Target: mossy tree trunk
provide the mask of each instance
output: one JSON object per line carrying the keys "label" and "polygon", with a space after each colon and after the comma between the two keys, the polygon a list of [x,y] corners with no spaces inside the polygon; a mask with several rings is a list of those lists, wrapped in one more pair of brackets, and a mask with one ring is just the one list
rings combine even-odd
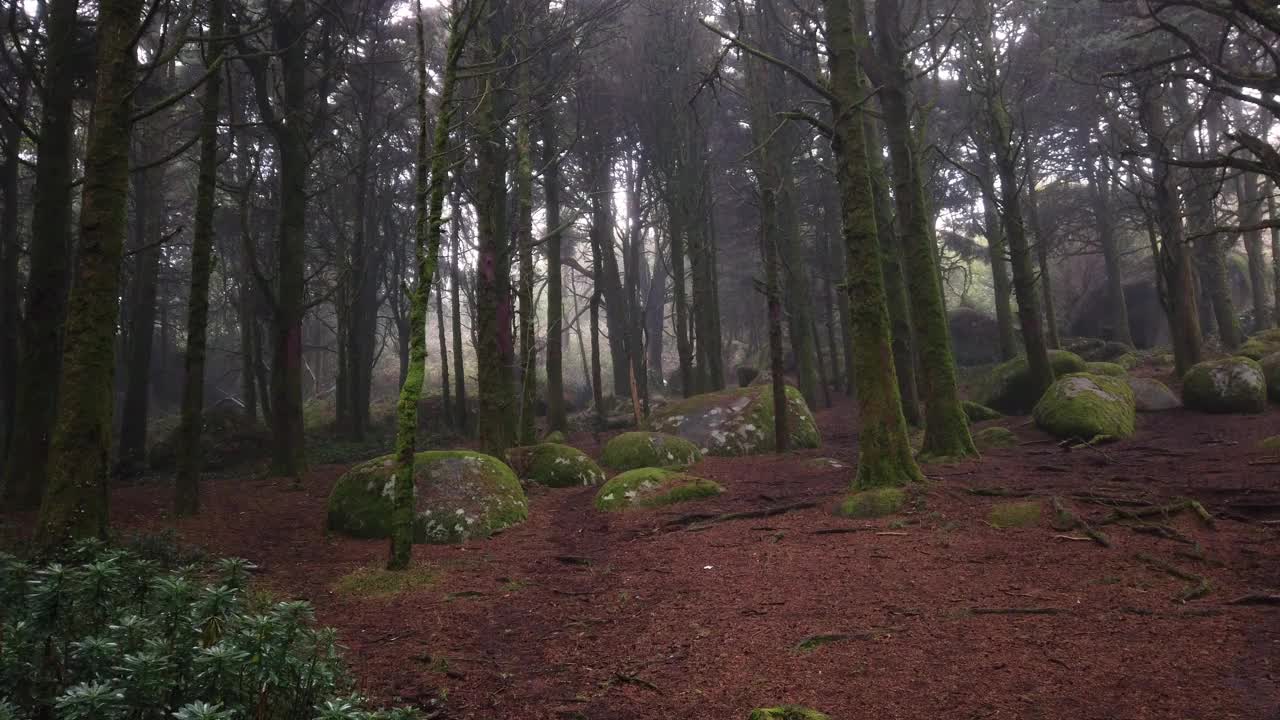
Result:
{"label": "mossy tree trunk", "polygon": [[[214,71],[205,81],[202,102],[196,202],[193,220],[190,286],[183,390],[175,487],[175,514],[182,516],[197,514],[199,507],[199,479],[202,459],[200,439],[203,426],[204,394],[210,278],[213,264],[214,210],[217,180],[218,122],[221,98],[222,72]],[[209,45],[207,63],[211,68],[221,64],[225,46],[224,29],[225,0],[210,0],[208,12]]]}
{"label": "mossy tree trunk", "polygon": [[873,192],[867,173],[867,150],[859,105],[869,95],[859,63],[859,44],[855,39],[850,0],[823,0],[830,68],[830,100],[833,123],[833,147],[836,158],[837,178],[841,192],[842,226],[848,262],[847,291],[850,296],[852,326],[854,334],[854,374],[860,419],[859,460],[855,486],[861,488],[902,485],[923,479],[912,455],[897,388],[876,225]]}
{"label": "mossy tree trunk", "polygon": [[1272,265],[1272,285],[1274,296],[1272,320],[1274,326],[1280,329],[1280,204],[1276,200],[1276,186],[1274,182],[1268,180],[1264,187],[1263,195],[1267,198],[1268,217],[1272,225],[1270,232],[1270,241]]}
{"label": "mossy tree trunk", "polygon": [[693,353],[689,335],[687,288],[687,275],[685,266],[684,219],[678,204],[674,202],[668,202],[669,231],[669,248],[672,279],[673,311],[679,370],[681,395],[687,398],[693,394]]}
{"label": "mossy tree trunk", "polygon": [[96,36],[96,84],[86,149],[80,219],[79,244],[72,294],[69,298],[57,420],[49,455],[48,482],[37,523],[36,546],[51,550],[81,537],[105,537],[107,525],[107,479],[111,446],[114,359],[113,346],[119,302],[120,272],[126,231],[132,103],[137,57],[134,44],[142,21],[142,0],[99,0]]}
{"label": "mossy tree trunk", "polygon": [[918,427],[923,424],[915,369],[914,334],[910,316],[911,311],[903,268],[899,230],[895,225],[892,203],[879,145],[880,127],[870,116],[864,116],[864,132],[868,139],[867,167],[875,199],[876,218],[887,302],[891,326],[894,362],[904,417],[910,425]]}
{"label": "mossy tree trunk", "polygon": [[433,136],[428,140],[426,53],[420,0],[415,8],[418,135],[415,196],[415,245],[416,277],[410,300],[410,368],[401,389],[397,407],[396,457],[388,570],[407,570],[411,559],[415,511],[414,476],[418,406],[425,375],[427,301],[438,264],[438,255],[443,223],[443,205],[448,192],[449,168],[448,143],[454,110],[453,99],[460,60],[476,14],[483,11],[486,3],[474,0],[481,8],[459,7],[468,4],[463,0],[452,3],[439,103]]}
{"label": "mossy tree trunk", "polygon": [[557,104],[554,97],[549,97],[540,118],[540,131],[542,143],[543,188],[548,235],[545,248],[547,267],[547,328],[546,332],[547,416],[549,431],[563,431],[567,429],[567,415],[564,399],[563,358],[563,305],[561,203],[561,179],[559,151],[560,128]]}
{"label": "mossy tree trunk", "polygon": [[1272,310],[1268,308],[1267,279],[1263,249],[1261,224],[1263,216],[1262,198],[1259,192],[1259,179],[1256,174],[1242,173],[1237,180],[1237,193],[1240,209],[1240,226],[1247,228],[1242,234],[1243,243],[1247,254],[1251,296],[1254,312],[1252,332],[1258,332],[1270,326]]}
{"label": "mossy tree trunk", "polygon": [[54,430],[63,350],[62,346],[73,253],[72,244],[71,190],[75,143],[73,133],[77,70],[77,0],[50,0],[45,7],[45,26],[47,39],[34,184],[32,192],[32,235],[29,249],[24,303],[25,313],[20,329],[18,370],[9,452],[0,476],[4,478],[4,505],[18,509],[38,508],[45,489],[50,443]]}
{"label": "mossy tree trunk", "polygon": [[[517,70],[520,113],[518,117],[515,144],[515,193],[516,211],[514,239],[517,244],[519,276],[518,304],[520,404],[517,437],[519,444],[526,445],[535,443],[535,422],[537,395],[536,326],[536,301],[534,296],[535,272],[533,256],[533,167],[530,113],[532,109],[531,86],[528,63],[524,61]],[[528,51],[523,39],[528,31],[521,31],[521,55]]]}
{"label": "mossy tree trunk", "polygon": [[[479,388],[478,431],[481,449],[499,458],[515,443],[518,406],[513,387],[512,373],[515,357],[512,328],[513,310],[510,275],[511,253],[508,229],[506,180],[508,157],[504,128],[510,105],[510,93],[502,76],[491,73],[480,78],[479,99],[472,117],[477,145],[477,174],[475,191],[479,247],[476,277],[476,346]],[[506,0],[489,0],[478,29],[478,39],[482,46],[481,59],[501,66],[511,59],[508,44],[510,13]]]}
{"label": "mossy tree trunk", "polygon": [[925,405],[925,431],[921,453],[936,457],[969,457],[977,454],[959,398],[955,361],[931,225],[931,215],[925,193],[925,180],[920,166],[919,147],[912,129],[915,103],[912,87],[912,67],[908,61],[906,40],[902,27],[901,6],[898,0],[879,0],[875,12],[876,32],[883,86],[879,96],[885,120],[894,185],[894,199],[901,239],[905,273],[910,292],[912,318],[917,340],[920,385]]}
{"label": "mossy tree trunk", "polygon": [[1132,346],[1133,340],[1131,334],[1127,304],[1123,288],[1123,274],[1121,265],[1119,244],[1115,231],[1116,218],[1113,213],[1111,201],[1112,188],[1107,158],[1103,155],[1093,170],[1090,180],[1095,223],[1104,260],[1107,294],[1113,340]]}
{"label": "mossy tree trunk", "polygon": [[1195,286],[1194,270],[1179,209],[1180,203],[1176,174],[1168,161],[1173,155],[1167,141],[1169,129],[1164,112],[1163,92],[1158,83],[1149,80],[1147,85],[1140,89],[1139,105],[1141,124],[1147,137],[1147,150],[1152,162],[1152,217],[1158,236],[1157,266],[1164,289],[1161,300],[1169,320],[1177,374],[1181,376],[1202,359],[1202,338]]}
{"label": "mossy tree trunk", "polygon": [[979,141],[978,146],[977,172],[983,200],[984,216],[984,230],[986,235],[989,261],[991,270],[1001,359],[1007,361],[1017,356],[1017,344],[1013,321],[1012,294],[1012,283],[1009,276],[1009,256],[1005,228],[998,208],[997,191],[994,172],[986,144]]}
{"label": "mossy tree trunk", "polygon": [[1040,290],[1040,300],[1043,310],[1046,343],[1050,349],[1057,349],[1061,346],[1055,301],[1053,296],[1052,271],[1050,260],[1051,243],[1049,235],[1045,233],[1041,221],[1038,200],[1037,176],[1032,148],[1029,143],[1024,145],[1024,154],[1027,200],[1027,217],[1034,240],[1034,246],[1037,263],[1038,283]]}
{"label": "mossy tree trunk", "polygon": [[[3,211],[0,215],[0,471],[3,471],[13,432],[19,353],[18,337],[21,321],[19,298],[18,260],[21,250],[19,234],[20,170],[21,166],[20,147],[23,135],[21,124],[6,115],[0,122],[3,129],[4,158],[0,176],[0,187],[3,193]],[[30,91],[30,77],[24,76],[18,80],[14,110],[17,117],[25,117]],[[8,497],[5,479],[0,475],[0,501]]]}
{"label": "mossy tree trunk", "polygon": [[462,216],[455,196],[451,195],[450,283],[451,287],[451,326],[454,378],[454,410],[456,414],[455,425],[459,432],[465,433],[469,431],[469,416],[465,372],[461,310],[463,301],[460,276],[461,258],[459,245],[461,230]]}

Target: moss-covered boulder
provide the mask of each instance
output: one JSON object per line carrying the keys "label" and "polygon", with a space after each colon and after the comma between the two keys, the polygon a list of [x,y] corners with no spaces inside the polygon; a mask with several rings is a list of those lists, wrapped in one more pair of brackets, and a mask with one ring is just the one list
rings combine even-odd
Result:
{"label": "moss-covered boulder", "polygon": [[564,444],[568,441],[563,431],[555,430],[547,433],[542,439],[542,443],[553,443]]}
{"label": "moss-covered boulder", "polygon": [[985,428],[973,434],[974,443],[981,449],[1011,447],[1018,444],[1018,437],[1007,428],[996,426]]}
{"label": "moss-covered boulder", "polygon": [[[982,388],[979,399],[982,404],[1007,414],[1022,415],[1029,413],[1040,399],[1034,390],[1026,357],[1021,356],[994,367]],[[1053,349],[1049,353],[1050,362],[1056,377],[1074,373],[1086,372],[1086,362],[1074,353]]]}
{"label": "moss-covered boulder", "polygon": [[1092,439],[1097,437],[1122,438],[1132,436],[1135,425],[1135,406],[1133,392],[1124,379],[1078,372],[1057,379],[1033,410],[1034,419],[1038,426],[1056,436],[1066,438]]}
{"label": "moss-covered boulder", "polygon": [[[773,433],[774,416],[772,387],[766,384],[694,396],[667,406],[653,416],[652,425],[657,430],[677,435],[694,443],[706,454],[722,456],[738,456],[772,452],[775,448]],[[820,437],[812,414],[799,391],[794,387],[786,386],[787,424],[790,448],[817,448],[820,444]]]}
{"label": "moss-covered boulder", "polygon": [[592,459],[577,449],[566,445],[548,442],[537,445],[516,447],[507,451],[507,461],[518,477],[551,487],[564,487],[592,485],[605,481],[605,473]]}
{"label": "moss-covered boulder", "polygon": [[828,715],[809,708],[798,706],[777,706],[779,707],[760,708],[753,710],[747,720],[829,720]]}
{"label": "moss-covered boulder", "polygon": [[1274,402],[1280,403],[1280,350],[1265,356],[1259,363],[1263,371],[1267,387],[1267,396]]}
{"label": "moss-covered boulder", "polygon": [[1280,352],[1280,329],[1270,329],[1251,335],[1235,354],[1255,360],[1259,360],[1273,353]]}
{"label": "moss-covered boulder", "polygon": [[837,511],[840,516],[863,519],[883,517],[897,512],[905,506],[907,501],[907,494],[905,489],[900,487],[883,487],[856,491],[847,496],[842,502]]}
{"label": "moss-covered boulder", "polygon": [[1123,377],[1127,375],[1126,369],[1118,364],[1110,362],[1087,362],[1085,373],[1115,377]]}
{"label": "moss-covered boulder", "polygon": [[[519,480],[509,467],[492,456],[470,451],[432,451],[416,454],[414,469],[415,498],[414,541],[421,543],[458,543],[475,538],[482,538],[525,520],[527,516],[527,501]],[[389,455],[356,466],[340,478],[331,493],[328,505],[328,529],[361,539],[389,537],[392,501],[394,457]]]}
{"label": "moss-covered boulder", "polygon": [[1237,356],[1222,359],[1203,362],[1192,367],[1183,378],[1182,399],[1186,408],[1211,413],[1262,413],[1266,408],[1266,378],[1259,363],[1246,357]]}
{"label": "moss-covered boulder", "polygon": [[972,401],[964,400],[961,405],[970,424],[1003,418],[1003,414],[991,408]]}
{"label": "moss-covered boulder", "polygon": [[675,471],[658,468],[639,468],[622,473],[609,480],[597,493],[594,506],[601,511],[618,511],[630,508],[651,508],[715,496],[723,492],[722,486],[714,482]]}
{"label": "moss-covered boulder", "polygon": [[676,467],[689,465],[698,462],[702,456],[697,446],[685,439],[664,433],[635,431],[622,433],[612,438],[605,446],[601,455],[601,464],[612,469],[623,471],[647,467]]}
{"label": "moss-covered boulder", "polygon": [[1143,378],[1125,377],[1126,381],[1134,395],[1135,407],[1138,412],[1160,412],[1175,409],[1182,406],[1182,402],[1163,382],[1150,378]]}

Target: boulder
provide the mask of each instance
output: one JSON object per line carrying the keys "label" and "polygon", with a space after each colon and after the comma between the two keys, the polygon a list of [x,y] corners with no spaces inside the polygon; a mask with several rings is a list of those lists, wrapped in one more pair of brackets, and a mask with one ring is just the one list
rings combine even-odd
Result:
{"label": "boulder", "polygon": [[[230,403],[223,403],[207,410],[203,417],[203,429],[200,435],[203,469],[207,471],[223,470],[269,457],[273,446],[271,432],[266,426],[253,419],[248,418],[240,408]],[[176,467],[179,442],[179,428],[175,427],[152,445],[148,452],[148,464],[153,471],[167,471]]]}
{"label": "boulder", "polygon": [[[652,425],[656,430],[677,435],[695,443],[706,455],[735,456],[772,452],[775,448],[773,433],[774,417],[772,386],[755,386],[699,395],[673,403],[652,416]],[[786,386],[787,424],[790,448],[817,448],[820,444],[820,437],[813,416],[797,388]]]}
{"label": "boulder", "polygon": [[[415,496],[414,541],[420,543],[458,543],[475,538],[483,538],[527,519],[527,501],[519,480],[509,467],[492,456],[470,451],[429,451],[415,455],[414,474]],[[354,537],[367,538],[389,538],[392,503],[394,456],[388,455],[357,466],[339,479],[329,497],[327,526],[330,530]]]}
{"label": "boulder", "polygon": [[1017,436],[1007,428],[998,426],[993,426],[982,429],[973,435],[973,439],[978,448],[984,450],[994,448],[1012,447],[1018,444]]}
{"label": "boulder", "polygon": [[1056,380],[1035,407],[1033,413],[1037,425],[1055,436],[1088,440],[1099,437],[1124,438],[1133,435],[1135,424],[1135,404],[1133,391],[1123,379],[1086,373],[1068,374]]}
{"label": "boulder", "polygon": [[756,368],[751,366],[741,365],[735,369],[738,385],[741,389],[750,386],[753,382],[762,373]]}
{"label": "boulder", "polygon": [[1266,379],[1260,363],[1246,357],[1236,356],[1218,360],[1206,361],[1193,366],[1183,378],[1182,399],[1186,408],[1211,413],[1262,413],[1266,408]]}
{"label": "boulder", "polygon": [[1100,361],[1086,363],[1086,372],[1090,374],[1103,375],[1114,377],[1123,377],[1127,375],[1126,368],[1116,363]]}
{"label": "boulder", "polygon": [[962,401],[962,407],[970,424],[1002,418],[1003,414],[993,409],[972,401]]}
{"label": "boulder", "polygon": [[701,460],[701,454],[697,446],[685,439],[663,433],[635,431],[619,434],[608,441],[602,452],[601,463],[607,467],[617,470],[623,471],[647,467],[674,467],[690,465]]}
{"label": "boulder", "polygon": [[[994,368],[983,385],[978,402],[1001,412],[1014,415],[1024,415],[1031,411],[1040,398],[1036,394],[1032,388],[1030,374],[1026,357],[1020,356]],[[1056,377],[1086,371],[1085,361],[1073,353],[1059,350],[1049,350],[1050,362]]]}
{"label": "boulder", "polygon": [[1182,403],[1176,395],[1165,385],[1160,381],[1149,378],[1141,378],[1127,377],[1126,381],[1134,395],[1135,407],[1138,412],[1158,412],[1170,410],[1182,407]]}
{"label": "boulder", "polygon": [[1268,397],[1274,402],[1280,403],[1280,349],[1264,357],[1259,363],[1263,371],[1266,382]]}
{"label": "boulder", "polygon": [[592,459],[577,449],[563,444],[548,442],[542,444],[512,448],[507,453],[507,461],[519,478],[530,480],[549,487],[564,487],[592,485],[605,481],[605,473]]}
{"label": "boulder", "polygon": [[547,433],[542,439],[542,443],[554,443],[565,444],[567,441],[565,434],[561,431],[555,430]]}
{"label": "boulder", "polygon": [[948,318],[950,334],[956,363],[961,366],[975,366],[995,363],[1000,361],[1000,338],[998,325],[995,319],[974,309],[961,307],[950,312]]}
{"label": "boulder", "polygon": [[597,493],[594,506],[600,511],[618,511],[633,508],[651,508],[715,496],[723,492],[722,487],[714,482],[675,471],[659,468],[639,468],[622,473],[609,480]]}
{"label": "boulder", "polygon": [[1236,354],[1259,362],[1264,357],[1280,351],[1280,329],[1270,329],[1252,335],[1241,346]]}

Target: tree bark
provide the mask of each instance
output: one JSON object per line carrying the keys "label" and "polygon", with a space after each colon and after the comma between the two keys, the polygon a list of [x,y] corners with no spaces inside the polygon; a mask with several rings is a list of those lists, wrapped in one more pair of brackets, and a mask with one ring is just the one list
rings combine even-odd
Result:
{"label": "tree bark", "polygon": [[83,537],[105,538],[107,526],[107,478],[111,445],[113,341],[119,304],[119,280],[126,231],[132,101],[137,61],[134,44],[142,18],[142,0],[99,0],[96,37],[96,86],[87,143],[80,220],[80,245],[75,267],[75,279],[68,305],[65,353],[61,370],[60,395],[56,427],[49,454],[48,485],[37,521],[36,546],[51,550]]}
{"label": "tree bark", "polygon": [[[1271,326],[1271,311],[1268,307],[1267,278],[1263,253],[1262,229],[1254,229],[1243,232],[1243,242],[1247,254],[1253,312],[1252,332],[1257,332]],[[1259,190],[1259,179],[1257,175],[1243,172],[1237,179],[1237,197],[1240,210],[1239,221],[1242,227],[1253,227],[1262,223],[1263,213],[1262,200]]]}
{"label": "tree bark", "polygon": [[1002,216],[998,209],[997,192],[995,184],[995,175],[990,161],[989,148],[980,142],[978,153],[977,167],[983,196],[984,224],[991,270],[1001,358],[1006,361],[1014,358],[1018,353],[1013,321],[1012,294],[1012,283],[1009,276],[1008,247]]}
{"label": "tree bark", "polygon": [[552,98],[540,117],[544,194],[548,235],[545,248],[547,267],[547,328],[546,333],[547,413],[549,431],[567,431],[567,413],[564,400],[563,357],[563,302],[561,209],[560,192],[561,178],[559,152],[559,122],[557,105]]}
{"label": "tree bark", "polygon": [[[200,444],[204,406],[204,385],[210,281],[214,227],[213,217],[217,180],[218,121],[221,96],[221,72],[213,72],[204,84],[201,117],[196,204],[193,222],[190,289],[187,326],[188,330],[181,417],[178,431],[179,445],[175,489],[175,515],[195,515],[199,509],[199,478],[203,458]],[[220,39],[224,26],[225,0],[210,0],[208,14],[210,44],[208,62],[211,67],[221,63],[225,41]]]}
{"label": "tree bark", "polygon": [[[161,249],[157,243],[164,231],[163,222],[165,214],[164,170],[159,167],[132,174],[135,215],[134,243],[137,251],[134,257],[134,272],[130,289],[124,347],[127,356],[118,453],[116,466],[119,473],[129,475],[143,471],[146,461],[146,435],[151,387],[151,372]],[[142,161],[149,162],[156,153],[148,151],[142,154]],[[155,145],[158,138],[149,137],[146,143]]]}
{"label": "tree bark", "polygon": [[1126,300],[1123,288],[1123,274],[1118,243],[1114,229],[1115,219],[1111,205],[1110,171],[1104,165],[1108,161],[1104,157],[1100,159],[1104,166],[1093,170],[1090,184],[1093,197],[1094,216],[1105,267],[1108,304],[1111,314],[1111,339],[1132,346],[1133,342]]}
{"label": "tree bark", "polygon": [[[3,124],[4,157],[0,183],[3,194],[3,213],[0,217],[0,470],[4,469],[14,425],[19,355],[18,337],[21,324],[18,265],[21,248],[19,232],[20,174],[21,162],[19,150],[23,132],[18,122],[7,119]],[[31,80],[25,76],[18,80],[17,96],[14,111],[18,117],[25,117]],[[9,497],[4,478],[0,476],[0,500]]]}

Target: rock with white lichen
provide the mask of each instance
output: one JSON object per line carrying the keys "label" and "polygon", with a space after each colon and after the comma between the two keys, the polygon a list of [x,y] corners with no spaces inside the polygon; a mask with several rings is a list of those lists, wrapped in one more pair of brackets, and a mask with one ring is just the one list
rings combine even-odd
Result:
{"label": "rock with white lichen", "polygon": [[[774,452],[774,415],[772,386],[767,385],[745,387],[694,396],[669,405],[652,417],[653,429],[679,436],[692,442],[706,454],[721,456],[738,456]],[[820,437],[815,420],[799,391],[795,387],[786,386],[787,429],[790,448],[815,448],[820,446]]]}
{"label": "rock with white lichen", "polygon": [[715,482],[675,471],[658,468],[639,468],[622,473],[609,480],[598,492],[595,499],[595,507],[602,511],[617,511],[632,508],[651,508],[715,496],[724,490]]}
{"label": "rock with white lichen", "polygon": [[600,462],[607,467],[622,471],[648,467],[679,467],[693,464],[701,460],[702,455],[697,446],[685,439],[664,433],[637,431],[622,433],[610,439],[603,449]]}
{"label": "rock with white lichen", "polygon": [[1125,377],[1126,381],[1134,395],[1136,411],[1141,412],[1162,412],[1182,407],[1182,401],[1166,385],[1159,381],[1151,378],[1143,378]]}
{"label": "rock with white lichen", "polygon": [[[509,467],[493,456],[469,451],[433,451],[416,454],[414,466],[414,541],[420,543],[457,543],[488,536],[527,519],[527,501],[519,480]],[[332,531],[359,538],[389,538],[393,487],[394,456],[389,455],[356,466],[338,480],[329,498],[327,526]]]}
{"label": "rock with white lichen", "polygon": [[1267,391],[1266,379],[1261,365],[1254,360],[1241,356],[1203,362],[1192,367],[1183,378],[1182,399],[1186,408],[1211,413],[1260,413],[1265,410]]}
{"label": "rock with white lichen", "polygon": [[1134,433],[1135,419],[1135,405],[1133,392],[1123,378],[1084,373],[1078,373],[1065,376],[1055,381],[1035,407],[1033,413],[1036,425],[1058,437],[1088,440],[1100,437],[1115,439],[1129,437]]}
{"label": "rock with white lichen", "polygon": [[512,448],[507,453],[508,463],[518,477],[551,487],[564,487],[594,485],[604,481],[605,473],[591,458],[575,448],[561,444],[547,442],[542,444]]}

